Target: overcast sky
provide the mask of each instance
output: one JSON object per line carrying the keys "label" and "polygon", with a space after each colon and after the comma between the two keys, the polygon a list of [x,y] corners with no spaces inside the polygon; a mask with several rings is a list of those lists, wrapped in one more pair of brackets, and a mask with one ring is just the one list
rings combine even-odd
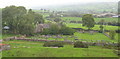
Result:
{"label": "overcast sky", "polygon": [[43,6],[54,5],[58,5],[69,4],[82,3],[96,2],[117,2],[120,0],[0,0],[0,8],[4,8],[6,6],[13,5],[20,6],[24,6],[28,8],[31,8],[37,6]]}

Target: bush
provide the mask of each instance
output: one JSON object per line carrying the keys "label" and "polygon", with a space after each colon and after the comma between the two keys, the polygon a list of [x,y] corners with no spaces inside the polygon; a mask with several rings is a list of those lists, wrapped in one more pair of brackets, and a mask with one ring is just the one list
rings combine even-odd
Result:
{"label": "bush", "polygon": [[62,24],[63,25],[57,24],[52,24],[51,23],[50,28],[43,29],[43,32],[40,33],[44,35],[50,34],[53,35],[61,34],[66,35],[73,35],[75,32],[75,30],[71,28],[67,27],[66,26]]}
{"label": "bush", "polygon": [[98,32],[103,33],[103,27],[104,29],[103,25],[101,25],[99,26],[100,30],[100,31]]}
{"label": "bush", "polygon": [[51,34],[50,33],[50,32],[48,28],[44,28],[46,29],[42,29],[44,30],[40,33],[43,35]]}
{"label": "bush", "polygon": [[109,35],[112,40],[116,39],[115,38],[115,36],[116,32],[113,30],[111,30]]}
{"label": "bush", "polygon": [[75,30],[71,28],[63,26],[62,28],[61,26],[60,32],[61,34],[66,35],[73,35],[75,32]]}
{"label": "bush", "polygon": [[51,24],[49,30],[50,34],[54,35],[59,34],[60,26],[57,24]]}
{"label": "bush", "polygon": [[60,42],[46,42],[46,44],[45,42],[43,46],[46,47],[63,47],[63,44]]}
{"label": "bush", "polygon": [[88,45],[85,43],[78,41],[74,43],[74,48],[88,48]]}

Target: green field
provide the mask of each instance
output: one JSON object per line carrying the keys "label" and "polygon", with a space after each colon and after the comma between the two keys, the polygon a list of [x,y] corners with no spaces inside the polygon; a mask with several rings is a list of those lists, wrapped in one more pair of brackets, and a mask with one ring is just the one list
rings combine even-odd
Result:
{"label": "green field", "polygon": [[[117,57],[117,56],[115,53],[114,54],[112,49],[107,49],[96,46],[92,47],[94,46],[90,46],[89,48],[73,48],[73,46],[71,45],[64,45],[64,47],[62,48],[53,48],[45,47],[41,46],[44,44],[40,42],[34,42],[20,41],[10,41],[8,42],[4,42],[2,43],[6,43],[11,45],[11,50],[3,51],[3,57]],[[16,47],[18,48],[13,48]]]}
{"label": "green field", "polygon": [[[2,56],[3,57],[117,57],[117,56],[114,52],[113,53],[114,49],[111,49],[103,48],[99,46],[91,46],[88,48],[74,48],[73,45],[67,45],[67,44],[63,46],[65,47],[61,48],[57,48],[43,47],[43,42],[31,42],[25,41],[16,40],[12,41],[7,41],[2,43],[6,44],[10,44],[11,48],[10,50],[3,51]],[[75,32],[74,35],[63,35],[61,36],[65,38],[43,38],[36,36],[26,37],[29,38],[36,39],[40,39],[55,40],[64,41],[64,39],[65,39],[69,40],[74,41],[74,39],[77,39],[75,38],[82,40],[80,41],[95,42],[101,41],[108,42],[118,42],[118,34],[116,34],[115,39],[116,40],[112,40],[103,34],[101,33],[94,33],[93,35],[89,33],[83,33]],[[80,28],[87,29],[87,28],[82,26],[82,24],[69,23],[65,23],[67,27],[76,28]],[[112,26],[106,25],[104,26],[105,30],[117,30],[118,28],[118,26]],[[7,34],[3,34],[2,37],[3,39],[14,36],[19,36],[21,35]],[[101,25],[94,25],[96,26],[92,28],[95,30],[99,30],[100,29],[99,26]],[[80,18],[75,18],[70,17],[70,19],[76,19],[77,22],[77,19],[82,19]],[[96,17],[96,22],[98,22],[97,18]],[[66,21],[66,18],[62,19],[64,20],[65,19]],[[44,22],[48,22],[47,20]],[[55,36],[54,34],[53,36]],[[71,37],[72,36],[74,37]]]}
{"label": "green field", "polygon": [[[80,28],[87,29],[87,27],[83,27],[82,24],[70,23],[66,23],[66,26],[73,28]],[[104,29],[107,30],[118,30],[118,26],[116,26],[104,25]],[[100,30],[99,26],[101,25],[96,25],[91,29],[96,30]]]}
{"label": "green field", "polygon": [[19,36],[21,35],[11,34],[2,34],[2,39],[3,39],[15,36]]}
{"label": "green field", "polygon": [[112,40],[103,34],[101,33],[94,33],[93,35],[89,33],[83,33],[85,34],[76,32],[75,34],[74,32],[74,36],[78,37],[78,39],[84,39],[81,41],[94,42],[100,41],[107,42],[118,42],[118,34],[116,34],[115,39],[116,40]]}
{"label": "green field", "polygon": [[[105,20],[105,22],[109,22],[116,21],[118,22],[118,18],[94,18],[95,22],[99,22],[101,20]],[[82,18],[80,17],[61,17],[62,20],[70,21],[74,21],[72,20],[77,21],[82,21]]]}
{"label": "green field", "polygon": [[[49,40],[53,40],[64,41],[64,39],[65,39],[69,40],[74,41],[74,39],[80,39],[80,41],[94,42],[102,41],[107,42],[118,42],[118,34],[116,32],[115,40],[112,40],[103,34],[101,33],[96,33],[92,34],[88,33],[83,33],[75,32],[74,35],[68,35],[70,36],[66,35],[60,35],[64,38],[52,38],[54,37],[47,38],[36,36],[27,37],[27,38],[34,39],[38,39]],[[55,36],[54,34],[53,36]]]}

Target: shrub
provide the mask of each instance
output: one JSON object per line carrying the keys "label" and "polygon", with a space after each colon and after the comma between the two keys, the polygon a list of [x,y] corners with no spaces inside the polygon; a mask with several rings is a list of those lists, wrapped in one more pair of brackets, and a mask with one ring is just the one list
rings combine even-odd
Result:
{"label": "shrub", "polygon": [[99,26],[100,30],[99,32],[102,33],[103,31],[103,27],[104,29],[103,25],[101,25]]}
{"label": "shrub", "polygon": [[57,25],[59,24],[51,24],[49,30],[50,34],[54,35],[59,34],[60,26]]}
{"label": "shrub", "polygon": [[62,28],[61,26],[60,32],[61,34],[66,35],[73,35],[75,32],[75,30],[71,28],[64,26]]}
{"label": "shrub", "polygon": [[85,43],[78,41],[74,43],[74,48],[88,48],[88,45]]}
{"label": "shrub", "polygon": [[46,47],[63,47],[63,44],[60,42],[46,42],[46,44],[45,42],[43,46]]}
{"label": "shrub", "polygon": [[115,40],[113,39],[115,39],[115,34],[117,33],[113,30],[111,30],[109,35],[111,39]]}
{"label": "shrub", "polygon": [[51,34],[50,33],[50,32],[48,28],[44,28],[46,29],[42,29],[44,30],[40,33],[43,35]]}
{"label": "shrub", "polygon": [[61,34],[66,35],[73,35],[75,32],[75,30],[71,28],[67,27],[63,24],[59,25],[61,24],[52,24],[51,23],[50,28],[43,29],[43,32],[40,33],[44,35],[50,34],[53,35]]}

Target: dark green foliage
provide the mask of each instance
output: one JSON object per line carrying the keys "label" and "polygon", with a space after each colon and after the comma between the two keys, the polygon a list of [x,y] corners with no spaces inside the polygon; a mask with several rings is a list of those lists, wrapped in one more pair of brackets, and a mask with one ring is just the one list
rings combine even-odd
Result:
{"label": "dark green foliage", "polygon": [[61,34],[66,35],[73,35],[75,32],[75,30],[71,28],[64,26],[66,25],[60,24],[52,24],[51,23],[50,28],[47,28],[43,30],[44,31],[40,33],[44,35],[50,34],[53,35]]}
{"label": "dark green foliage", "polygon": [[34,21],[35,25],[37,23],[44,23],[44,20],[42,15],[35,13],[37,14],[34,14],[35,19]]}
{"label": "dark green foliage", "polygon": [[44,35],[50,34],[53,35],[59,34],[60,26],[57,25],[59,24],[56,24],[50,23],[50,28],[48,28],[42,29],[44,30],[40,33]]}
{"label": "dark green foliage", "polygon": [[88,45],[85,43],[78,41],[74,43],[74,48],[88,48]]}
{"label": "dark green foliage", "polygon": [[49,29],[50,33],[50,34],[54,35],[59,34],[60,26],[59,26],[56,24],[51,24]]}
{"label": "dark green foliage", "polygon": [[43,29],[44,30],[40,33],[43,35],[47,35],[51,33],[50,32],[48,28],[47,28]]}
{"label": "dark green foliage", "polygon": [[82,25],[87,27],[89,29],[93,28],[95,24],[94,18],[93,18],[92,14],[85,14],[82,18],[82,23],[83,21]]}
{"label": "dark green foliage", "polygon": [[103,27],[104,29],[103,25],[100,25],[99,29],[100,27],[100,33],[104,32],[103,31]]}
{"label": "dark green foliage", "polygon": [[2,17],[3,15],[2,19],[3,17],[2,23],[3,27],[6,26],[10,27],[9,31],[10,33],[19,34],[24,34],[29,35],[30,34],[31,35],[34,31],[35,25],[39,23],[43,23],[44,21],[42,16],[32,11],[32,9],[29,9],[28,12],[26,8],[22,6],[17,6],[19,7],[15,6],[9,6],[2,9]]}
{"label": "dark green foliage", "polygon": [[113,30],[111,30],[109,34],[110,37],[113,41],[115,38],[115,34],[117,33]]}
{"label": "dark green foliage", "polygon": [[45,42],[43,46],[46,47],[63,47],[63,43],[59,42],[46,42],[46,44]]}
{"label": "dark green foliage", "polygon": [[73,35],[75,32],[75,30],[71,28],[64,26],[62,26],[60,30],[60,33],[64,35]]}

